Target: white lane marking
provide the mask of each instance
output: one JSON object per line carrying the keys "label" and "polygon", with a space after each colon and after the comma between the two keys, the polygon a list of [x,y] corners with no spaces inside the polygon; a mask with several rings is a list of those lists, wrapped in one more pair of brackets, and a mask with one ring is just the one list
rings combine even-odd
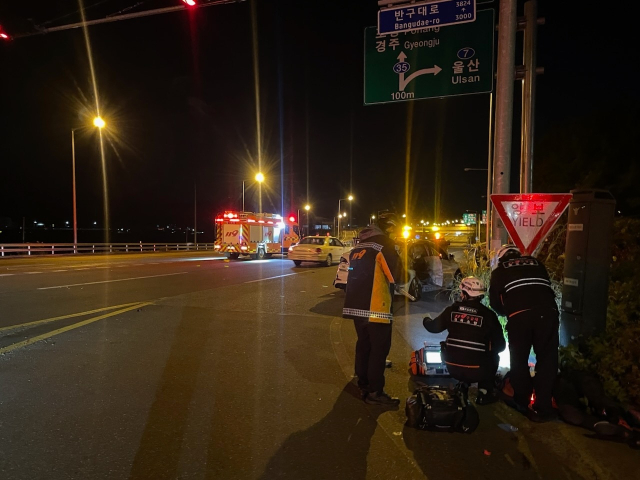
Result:
{"label": "white lane marking", "polygon": [[61,270],[52,270],[51,273],[55,273],[68,271],[63,269]]}
{"label": "white lane marking", "polygon": [[249,281],[243,282],[246,284],[260,282],[268,280],[280,278],[294,275],[298,275],[298,273],[288,273],[290,274],[285,274],[272,277],[271,277],[260,279]]}
{"label": "white lane marking", "polygon": [[89,270],[89,268],[76,268],[75,271],[78,271]]}
{"label": "white lane marking", "polygon": [[43,272],[33,271],[31,272],[25,272],[23,273],[27,275],[32,274],[40,274]]}
{"label": "white lane marking", "polygon": [[0,274],[0,277],[13,276],[16,274]]}
{"label": "white lane marking", "polygon": [[190,273],[188,272],[178,272],[174,273],[158,275],[138,277],[101,281],[91,282],[76,284],[64,285],[48,287],[44,287],[36,288],[39,290],[57,289],[62,288],[66,288],[78,286],[90,285],[119,282],[152,278],[171,276],[180,275]]}

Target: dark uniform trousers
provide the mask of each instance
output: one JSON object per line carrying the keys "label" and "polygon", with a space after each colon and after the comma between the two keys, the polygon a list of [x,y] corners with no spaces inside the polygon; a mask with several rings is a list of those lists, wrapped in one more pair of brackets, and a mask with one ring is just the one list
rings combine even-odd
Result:
{"label": "dark uniform trousers", "polygon": [[[494,387],[496,374],[499,366],[499,356],[497,355],[491,355],[479,363],[478,368],[471,368],[457,365],[447,362],[447,367],[450,375],[456,380],[469,384],[478,382],[478,388],[492,393]],[[447,357],[445,353],[442,357],[447,361]]]}
{"label": "dark uniform trousers", "polygon": [[355,318],[354,323],[357,335],[355,366],[355,373],[358,378],[358,385],[362,388],[366,387],[369,392],[382,392],[385,384],[385,363],[391,347],[392,329],[391,323],[379,323],[371,322],[366,318]]}
{"label": "dark uniform trousers", "polygon": [[[534,388],[536,393],[535,410],[542,412],[549,412],[552,408],[552,393],[554,381],[558,368],[558,354],[559,340],[558,333],[559,323],[558,312],[551,309],[529,310],[514,315],[508,319],[506,328],[509,340],[511,371],[511,381],[515,394],[514,399],[521,407],[527,407]],[[528,358],[532,346],[536,356],[535,377],[531,377],[528,365]]]}

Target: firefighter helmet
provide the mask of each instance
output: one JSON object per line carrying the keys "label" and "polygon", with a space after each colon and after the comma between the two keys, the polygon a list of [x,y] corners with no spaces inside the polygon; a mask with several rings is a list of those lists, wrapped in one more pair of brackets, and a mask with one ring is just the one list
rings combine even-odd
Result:
{"label": "firefighter helmet", "polygon": [[476,277],[470,276],[463,279],[460,284],[460,290],[465,293],[470,297],[477,297],[485,295],[485,289],[484,282],[480,279]]}
{"label": "firefighter helmet", "polygon": [[519,249],[514,245],[510,244],[506,244],[501,247],[498,251],[496,256],[497,256],[498,261],[502,261],[506,260],[510,258],[516,258],[521,256]]}

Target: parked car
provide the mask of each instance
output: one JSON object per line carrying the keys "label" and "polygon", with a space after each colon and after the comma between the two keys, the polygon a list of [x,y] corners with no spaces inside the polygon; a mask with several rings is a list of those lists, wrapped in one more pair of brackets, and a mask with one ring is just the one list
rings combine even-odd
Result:
{"label": "parked car", "polygon": [[[403,291],[408,293],[412,298],[409,299],[413,301],[421,300],[422,284],[416,276],[416,272],[411,269],[407,269],[408,275],[408,281],[404,284],[396,285],[395,295],[404,295]],[[336,275],[333,284],[336,288],[342,289],[346,289],[350,265],[349,261],[351,249],[341,256]]]}
{"label": "parked car", "polygon": [[320,263],[330,267],[335,262],[339,260],[344,253],[349,250],[349,247],[343,244],[338,238],[330,236],[310,236],[302,239],[298,244],[291,246],[288,250],[288,258],[293,261],[296,266],[300,266],[302,262],[309,262]]}

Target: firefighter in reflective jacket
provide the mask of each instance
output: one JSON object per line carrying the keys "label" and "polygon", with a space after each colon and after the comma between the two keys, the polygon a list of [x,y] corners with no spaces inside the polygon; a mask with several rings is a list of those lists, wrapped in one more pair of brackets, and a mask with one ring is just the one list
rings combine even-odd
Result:
{"label": "firefighter in reflective jacket", "polygon": [[[510,377],[514,393],[515,407],[534,421],[543,422],[553,419],[555,415],[552,405],[552,391],[558,368],[559,322],[558,311],[555,297],[546,268],[540,261],[530,256],[522,256],[514,245],[505,245],[498,252],[498,264],[491,274],[490,293],[490,305],[499,314],[507,317],[507,331],[509,342],[511,370]],[[536,372],[534,378],[530,374],[528,360],[532,346],[536,356]],[[530,399],[535,388],[535,403],[530,406]]]}
{"label": "firefighter in reflective jacket", "polygon": [[443,345],[442,356],[452,377],[464,383],[478,383],[478,393],[476,404],[485,405],[495,402],[498,398],[494,391],[494,384],[499,362],[499,355],[506,347],[503,331],[496,314],[481,303],[485,293],[484,283],[476,277],[466,277],[460,284],[462,299],[447,308],[434,320],[429,317],[424,317],[423,324],[430,333],[439,333],[448,329],[448,336]]}
{"label": "firefighter in reflective jacket", "polygon": [[394,214],[384,214],[379,216],[377,225],[371,225],[360,232],[360,242],[349,254],[349,271],[343,313],[343,317],[353,319],[357,335],[355,358],[355,371],[365,402],[369,404],[395,406],[399,404],[399,399],[388,395],[384,390],[385,381],[384,374],[386,359],[391,347],[392,304],[395,285],[403,275],[402,265],[394,243],[389,236],[394,238],[399,226]]}

